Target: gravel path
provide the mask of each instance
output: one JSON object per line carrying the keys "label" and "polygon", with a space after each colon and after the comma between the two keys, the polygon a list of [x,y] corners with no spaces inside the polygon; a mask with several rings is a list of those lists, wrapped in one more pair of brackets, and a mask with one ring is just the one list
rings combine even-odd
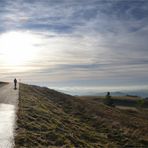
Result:
{"label": "gravel path", "polygon": [[15,126],[16,114],[18,98],[18,90],[20,89],[14,90],[13,82],[8,84],[1,87],[0,88],[0,148],[12,148],[14,145],[14,132]]}

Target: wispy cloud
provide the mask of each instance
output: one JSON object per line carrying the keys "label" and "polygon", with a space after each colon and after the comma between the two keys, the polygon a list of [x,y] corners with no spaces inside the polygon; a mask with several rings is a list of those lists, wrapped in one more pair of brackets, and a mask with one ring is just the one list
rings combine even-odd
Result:
{"label": "wispy cloud", "polygon": [[[47,85],[60,83],[64,86],[76,85],[80,86],[84,84],[90,86],[113,85],[111,86],[120,85],[144,85],[148,79],[147,75],[148,59],[148,44],[147,40],[148,36],[148,20],[147,16],[148,12],[148,2],[144,0],[138,1],[122,1],[114,0],[116,1],[93,0],[89,1],[79,0],[63,0],[61,1],[57,0],[35,1],[19,0],[15,1],[9,0],[9,1],[0,1],[0,21],[2,22],[0,25],[0,32],[3,33],[10,31],[29,31],[30,33],[38,35],[42,42],[36,43],[35,47],[40,48],[40,53],[36,60],[31,62],[25,67],[31,67],[28,73],[22,73],[18,71],[18,76],[41,84],[43,81],[49,83]],[[7,79],[11,76],[6,73],[5,78]],[[3,75],[5,69],[1,70],[1,75]]]}

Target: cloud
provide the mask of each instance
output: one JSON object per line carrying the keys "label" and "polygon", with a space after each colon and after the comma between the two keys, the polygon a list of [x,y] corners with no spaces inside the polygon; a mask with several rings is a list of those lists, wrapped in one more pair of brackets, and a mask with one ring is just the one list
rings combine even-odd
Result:
{"label": "cloud", "polygon": [[[39,36],[42,42],[36,43],[35,47],[40,48],[40,56],[34,61],[30,62],[30,73],[25,74],[21,72],[17,74],[24,79],[31,77],[34,82],[38,82],[40,83],[44,81],[54,84],[60,83],[65,86],[70,84],[82,86],[83,84],[92,86],[107,85],[139,85],[145,84],[145,81],[148,80],[147,74],[148,58],[148,49],[147,51],[148,44],[147,40],[148,36],[148,21],[147,17],[148,9],[148,1],[117,1],[119,0],[111,1],[107,1],[93,0],[89,1],[79,0],[67,0],[57,1],[50,0],[42,1],[40,0],[36,1],[20,0],[14,1],[10,0],[6,2],[1,0],[0,22],[4,22],[0,24],[0,32],[4,32],[12,30],[19,31],[17,30],[25,31],[29,30],[31,33]],[[6,79],[11,76],[6,74]],[[74,80],[77,83],[73,83]]]}

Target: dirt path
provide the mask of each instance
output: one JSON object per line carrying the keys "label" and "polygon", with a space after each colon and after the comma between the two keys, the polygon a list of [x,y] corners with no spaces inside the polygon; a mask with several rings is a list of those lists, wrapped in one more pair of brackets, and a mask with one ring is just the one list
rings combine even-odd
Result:
{"label": "dirt path", "polygon": [[14,131],[15,125],[16,113],[18,98],[18,89],[16,90],[14,90],[14,87],[12,83],[10,83],[1,87],[0,88],[0,148],[12,148],[14,145]]}

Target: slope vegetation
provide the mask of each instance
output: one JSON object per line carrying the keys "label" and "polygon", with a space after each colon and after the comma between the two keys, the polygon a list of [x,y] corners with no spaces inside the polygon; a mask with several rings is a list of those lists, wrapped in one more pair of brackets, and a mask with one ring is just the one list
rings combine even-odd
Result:
{"label": "slope vegetation", "polygon": [[147,111],[145,110],[138,111],[122,110],[106,106],[101,103],[100,102],[82,99],[61,93],[47,88],[35,86],[20,84],[19,105],[17,125],[16,134],[15,140],[16,148],[25,147],[41,148],[64,147],[73,148],[71,147],[88,148],[98,148],[104,147],[108,148],[133,147],[140,147],[148,145],[148,131],[147,127],[148,123]]}
{"label": "slope vegetation", "polygon": [[4,86],[5,85],[10,83],[7,82],[1,82],[0,80],[0,87]]}

